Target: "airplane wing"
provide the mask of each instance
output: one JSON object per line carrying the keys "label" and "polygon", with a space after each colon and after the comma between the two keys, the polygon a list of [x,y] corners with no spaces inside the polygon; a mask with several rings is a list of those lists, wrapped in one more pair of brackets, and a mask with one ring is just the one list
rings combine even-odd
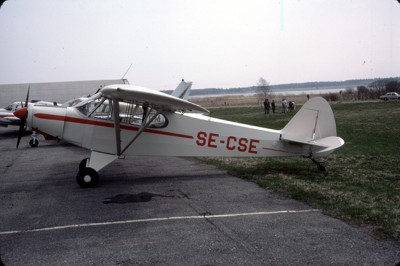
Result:
{"label": "airplane wing", "polygon": [[[181,110],[198,111],[204,113],[210,113],[207,109],[183,99],[178,98],[161,92],[141,87],[129,85],[118,84],[116,85],[110,85],[105,87],[100,90],[100,95],[112,99],[114,111],[113,110],[115,132],[116,152],[118,156],[122,155],[136,140],[162,111],[170,111],[172,112]],[[124,147],[121,146],[120,119],[120,110],[119,103],[122,102],[150,107],[150,110],[154,109],[156,112],[150,115],[151,112],[144,112],[143,115],[142,123],[137,133],[133,137],[129,143]]]}
{"label": "airplane wing", "polygon": [[3,127],[8,127],[10,125],[14,125],[16,126],[20,124],[20,119],[16,117],[11,115],[8,116],[4,116],[0,115],[0,126]]}
{"label": "airplane wing", "polygon": [[157,110],[170,111],[185,110],[202,112],[203,113],[209,113],[208,110],[198,105],[182,99],[157,91],[149,89],[142,87],[127,85],[117,84],[119,85],[113,85],[107,86],[100,90],[101,94],[107,97],[121,101],[137,103],[139,104],[146,103],[151,107]]}

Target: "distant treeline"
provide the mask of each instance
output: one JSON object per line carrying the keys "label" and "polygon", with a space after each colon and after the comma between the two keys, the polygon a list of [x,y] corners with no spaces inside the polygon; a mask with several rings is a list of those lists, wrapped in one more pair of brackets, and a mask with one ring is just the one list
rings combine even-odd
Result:
{"label": "distant treeline", "polygon": [[[389,79],[352,79],[354,80],[336,81],[308,82],[302,83],[294,83],[286,84],[270,85],[269,87],[271,92],[281,92],[293,90],[303,90],[324,89],[328,89],[332,87],[354,88],[358,86],[367,86],[375,82],[379,82],[379,80],[387,80]],[[259,86],[249,86],[251,87],[227,88],[228,89],[220,88],[210,88],[191,90],[191,96],[211,95],[232,94],[236,94],[259,93]],[[170,94],[172,93],[172,90],[164,90],[163,92]],[[390,80],[394,80],[399,81],[400,77],[392,78]]]}
{"label": "distant treeline", "polygon": [[386,79],[377,79],[373,81],[367,85],[359,85],[354,88],[348,87],[342,91],[338,93],[328,93],[322,96],[327,100],[330,101],[338,101],[343,100],[347,101],[356,100],[370,100],[377,99],[381,96],[388,92],[396,92],[400,94],[400,78],[390,78]]}

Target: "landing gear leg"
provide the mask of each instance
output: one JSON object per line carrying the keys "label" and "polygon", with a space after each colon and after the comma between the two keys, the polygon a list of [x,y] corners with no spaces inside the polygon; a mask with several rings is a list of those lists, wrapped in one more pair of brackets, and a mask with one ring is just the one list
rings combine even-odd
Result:
{"label": "landing gear leg", "polygon": [[30,146],[33,147],[33,148],[38,146],[39,144],[39,142],[37,138],[37,133],[34,131],[33,131],[31,136],[32,138],[29,142]]}
{"label": "landing gear leg", "polygon": [[305,157],[313,161],[313,163],[317,165],[318,172],[319,171],[324,172],[326,172],[326,169],[324,165],[323,167],[324,162],[315,160],[312,156],[312,155],[307,156],[309,157]]}

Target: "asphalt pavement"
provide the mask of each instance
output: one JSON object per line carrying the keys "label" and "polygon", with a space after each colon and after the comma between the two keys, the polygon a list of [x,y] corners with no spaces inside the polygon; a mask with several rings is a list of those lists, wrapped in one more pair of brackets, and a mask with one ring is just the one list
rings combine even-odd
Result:
{"label": "asphalt pavement", "polygon": [[193,159],[170,157],[133,157],[117,160],[100,171],[100,181],[98,187],[91,189],[80,189],[75,180],[79,162],[91,153],[87,150],[64,143],[48,142],[41,141],[38,148],[32,148],[28,145],[29,135],[23,137],[19,149],[15,149],[17,130],[0,128],[0,255],[2,263],[7,266],[12,265],[394,265],[400,263],[400,247],[393,242],[376,239],[366,230],[353,227],[337,219],[324,215],[323,211],[263,189],[254,184],[232,176],[221,170]]}

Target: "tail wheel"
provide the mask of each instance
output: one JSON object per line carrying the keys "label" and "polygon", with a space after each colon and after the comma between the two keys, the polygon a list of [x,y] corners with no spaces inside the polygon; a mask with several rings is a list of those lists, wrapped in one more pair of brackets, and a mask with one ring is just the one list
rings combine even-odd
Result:
{"label": "tail wheel", "polygon": [[97,172],[94,169],[87,167],[84,168],[79,170],[79,171],[76,178],[77,180],[77,182],[81,188],[92,188],[96,186],[99,180],[99,176]]}
{"label": "tail wheel", "polygon": [[318,171],[322,172],[326,172],[326,170],[325,166],[321,165],[323,164],[319,164],[317,165]]}
{"label": "tail wheel", "polygon": [[32,139],[29,141],[29,145],[34,148],[35,146],[36,148],[39,144],[39,141],[36,139]]}

